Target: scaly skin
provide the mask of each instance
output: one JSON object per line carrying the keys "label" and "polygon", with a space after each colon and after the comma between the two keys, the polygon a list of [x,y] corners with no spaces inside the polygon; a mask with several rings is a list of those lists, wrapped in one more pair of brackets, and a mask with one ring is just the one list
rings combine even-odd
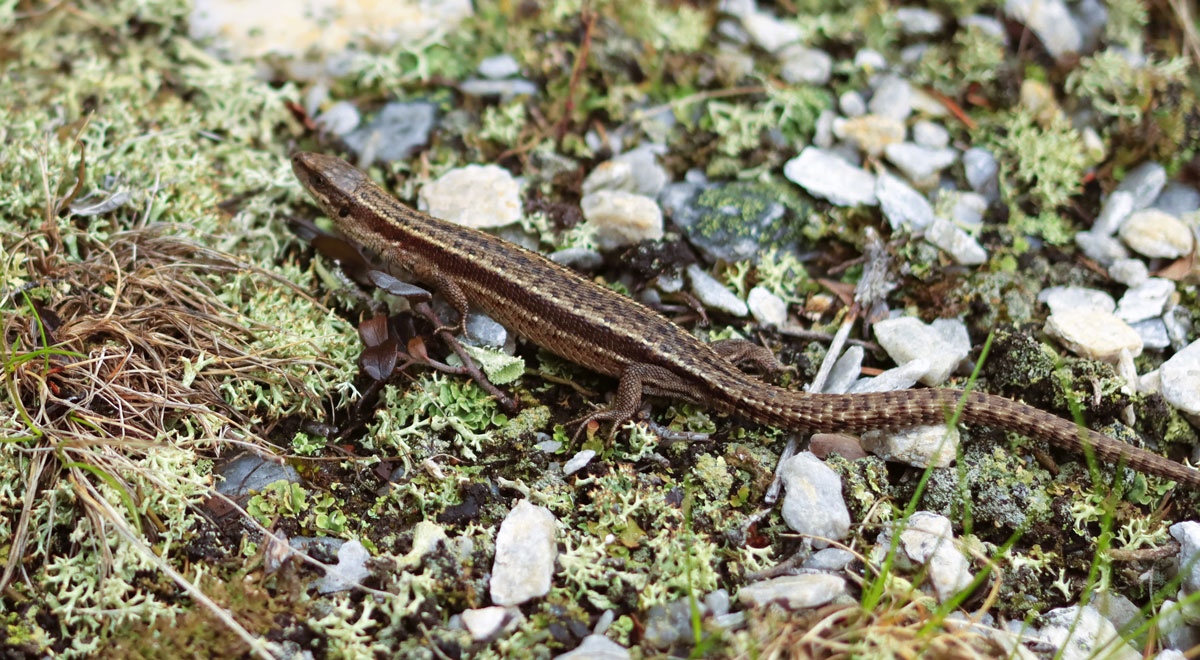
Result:
{"label": "scaly skin", "polygon": [[[945,423],[963,395],[960,390],[926,389],[842,395],[797,392],[774,386],[748,375],[686,331],[641,304],[589,280],[539,254],[478,231],[448,223],[404,206],[370,181],[366,175],[334,156],[298,152],[292,159],[295,174],[345,236],[439,289],[465,320],[468,300],[478,305],[503,325],[563,358],[621,381],[613,407],[590,416],[591,420],[623,422],[637,411],[643,393],[689,401],[766,424],[801,431],[863,431]],[[1102,462],[1118,464],[1200,489],[1200,471],[1110,438],[1033,407],[998,396],[973,392],[967,394],[960,420],[1015,431],[1082,454],[1089,449]]]}

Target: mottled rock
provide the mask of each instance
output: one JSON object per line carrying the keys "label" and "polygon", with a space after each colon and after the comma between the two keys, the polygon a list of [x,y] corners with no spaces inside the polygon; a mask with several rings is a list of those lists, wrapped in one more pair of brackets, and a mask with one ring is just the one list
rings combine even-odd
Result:
{"label": "mottled rock", "polygon": [[522,215],[519,183],[508,171],[496,165],[470,165],[448,171],[436,180],[422,187],[418,196],[419,208],[434,216],[462,226],[479,229],[499,227],[518,222]]}

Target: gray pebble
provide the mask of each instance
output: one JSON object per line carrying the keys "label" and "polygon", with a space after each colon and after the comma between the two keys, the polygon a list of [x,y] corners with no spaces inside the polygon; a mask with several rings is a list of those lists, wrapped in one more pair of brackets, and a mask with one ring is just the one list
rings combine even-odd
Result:
{"label": "gray pebble", "polygon": [[495,554],[489,586],[491,598],[494,604],[503,606],[517,605],[549,593],[557,555],[556,534],[556,519],[548,509],[534,505],[527,500],[521,500],[507,515],[500,526],[495,545]]}
{"label": "gray pebble", "polygon": [[1068,313],[1074,310],[1096,310],[1111,314],[1116,306],[1114,300],[1108,293],[1094,289],[1077,286],[1056,286],[1046,288],[1038,293],[1037,300],[1046,304],[1052,314],[1059,313]]}
{"label": "gray pebble", "polygon": [[945,251],[958,263],[962,265],[978,265],[987,262],[987,253],[971,235],[953,223],[942,218],[935,218],[925,230],[925,239],[932,244]]}
{"label": "gray pebble", "polygon": [[918,185],[922,185],[955,162],[958,157],[958,151],[952,148],[945,148],[927,147],[908,142],[887,145],[884,152],[888,160],[894,164],[909,180]]}
{"label": "gray pebble", "polygon": [[1200,191],[1189,185],[1176,182],[1172,182],[1167,184],[1154,202],[1153,207],[1175,216],[1181,218],[1200,209]]}
{"label": "gray pebble", "polygon": [[786,47],[777,55],[782,62],[780,75],[785,81],[791,84],[825,85],[831,77],[833,61],[831,56],[822,50],[809,48],[797,44]]}
{"label": "gray pebble", "polygon": [[1128,289],[1119,301],[1115,312],[1117,316],[1128,323],[1132,323],[1155,317],[1161,316],[1175,291],[1175,285],[1172,281],[1161,278],[1148,278],[1145,282],[1135,287]]}
{"label": "gray pebble", "polygon": [[1005,13],[1013,19],[1024,24],[1035,34],[1049,53],[1056,59],[1081,51],[1083,38],[1065,3],[1060,0],[1007,0],[1004,7]]}
{"label": "gray pebble", "polygon": [[407,159],[420,147],[426,144],[435,122],[436,108],[433,103],[414,102],[410,103],[389,103],[367,125],[348,134],[344,138],[348,146],[360,156],[370,155],[373,162],[387,163]]}
{"label": "gray pebble", "polygon": [[459,90],[466,95],[479,97],[496,96],[506,99],[522,95],[536,95],[538,91],[536,84],[527,80],[516,78],[499,80],[481,78],[466,80],[459,84]]}
{"label": "gray pebble", "polygon": [[736,317],[746,316],[749,312],[747,305],[732,292],[703,269],[694,263],[687,267],[687,273],[691,283],[691,290],[698,300],[707,307],[719,310]]}
{"label": "gray pebble", "polygon": [[746,303],[752,316],[763,326],[772,327],[782,326],[787,321],[787,307],[785,302],[778,296],[761,286],[756,286],[749,291]]}
{"label": "gray pebble", "polygon": [[946,128],[939,124],[928,120],[919,120],[912,127],[912,131],[913,141],[919,145],[932,148],[939,148],[946,147],[949,143],[949,133]]}
{"label": "gray pebble", "polygon": [[1130,192],[1118,190],[1112,193],[1104,202],[1096,219],[1090,231],[1098,235],[1110,236],[1116,232],[1134,210],[1134,197]]}
{"label": "gray pebble", "polygon": [[1115,260],[1108,268],[1108,273],[1111,278],[1128,287],[1135,287],[1146,281],[1149,275],[1148,268],[1141,259],[1131,258]]}
{"label": "gray pebble", "polygon": [[1160,389],[1167,402],[1179,409],[1191,418],[1194,423],[1200,420],[1200,340],[1196,340],[1173,356],[1160,367]]}
{"label": "gray pebble", "polygon": [[[786,490],[782,505],[782,515],[789,528],[798,533],[836,540],[843,538],[849,533],[850,516],[842,495],[842,479],[810,451],[798,452],[779,467],[779,476]],[[824,548],[829,544],[819,539],[813,539],[813,547]]]}
{"label": "gray pebble", "polygon": [[933,210],[926,198],[902,180],[886,172],[881,172],[877,178],[874,191],[883,213],[894,230],[904,227],[915,230],[923,229],[934,220]]}
{"label": "gray pebble", "polygon": [[1133,210],[1140,210],[1149,207],[1159,195],[1164,188],[1167,180],[1165,169],[1162,165],[1152,161],[1148,161],[1129,171],[1113,193],[1121,191],[1130,193],[1133,197]]}
{"label": "gray pebble", "polygon": [[868,104],[870,113],[902,121],[906,120],[912,110],[912,89],[910,83],[904,78],[894,75],[885,75],[879,82]]}
{"label": "gray pebble", "polygon": [[894,15],[900,25],[902,31],[908,35],[931,35],[936,34],[944,28],[944,20],[941,15],[924,8],[914,7],[901,7],[895,10]]}
{"label": "gray pebble", "polygon": [[861,94],[852,90],[844,93],[839,97],[838,104],[842,114],[847,117],[858,117],[866,114],[867,110],[866,103]]}
{"label": "gray pebble", "polygon": [[965,176],[972,189],[990,201],[998,198],[998,164],[991,152],[978,146],[964,152],[962,157]]}
{"label": "gray pebble", "polygon": [[1121,242],[1112,236],[1100,235],[1087,231],[1075,233],[1075,242],[1078,248],[1089,258],[1103,266],[1107,266],[1119,259],[1129,258],[1129,253]]}
{"label": "gray pebble", "polygon": [[346,101],[341,101],[333,105],[314,119],[319,130],[325,133],[340,136],[344,136],[357,128],[361,120],[361,114],[355,105]]}
{"label": "gray pebble", "polygon": [[519,65],[515,58],[508,54],[501,54],[486,58],[480,62],[478,69],[478,73],[485,78],[496,79],[501,79],[513,76],[519,73]]}

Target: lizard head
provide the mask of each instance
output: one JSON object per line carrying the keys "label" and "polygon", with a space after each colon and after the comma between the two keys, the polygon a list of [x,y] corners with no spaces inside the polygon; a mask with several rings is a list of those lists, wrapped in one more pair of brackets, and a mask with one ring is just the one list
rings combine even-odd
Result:
{"label": "lizard head", "polygon": [[312,195],[332,218],[348,205],[358,187],[368,178],[364,173],[337,157],[323,154],[308,152],[297,152],[291,158],[294,173],[308,192]]}

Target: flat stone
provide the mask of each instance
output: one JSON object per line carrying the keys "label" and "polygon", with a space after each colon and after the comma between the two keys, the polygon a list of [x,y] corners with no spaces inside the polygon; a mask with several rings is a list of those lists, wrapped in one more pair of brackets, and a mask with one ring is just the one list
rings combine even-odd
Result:
{"label": "flat stone", "polygon": [[850,516],[843,499],[841,478],[812,453],[807,451],[798,453],[783,463],[779,470],[779,475],[786,490],[782,506],[782,515],[789,528],[801,534],[814,536],[813,545],[818,548],[826,547],[829,543],[823,539],[839,540],[849,534]]}
{"label": "flat stone", "polygon": [[1052,313],[1047,319],[1044,331],[1058,339],[1067,348],[1073,352],[1084,357],[1111,362],[1115,362],[1123,349],[1135,357],[1140,355],[1143,349],[1143,342],[1137,332],[1126,323],[1113,314],[1098,310],[1077,309],[1062,313]]}
{"label": "flat stone", "polygon": [[756,286],[749,291],[747,298],[747,305],[752,316],[762,325],[768,327],[780,327],[787,321],[787,305],[783,299],[761,286]]}
{"label": "flat stone", "polygon": [[846,593],[846,586],[844,578],[824,573],[809,573],[798,575],[780,577],[744,585],[738,592],[738,600],[744,607],[759,607],[773,602],[777,602],[792,610],[819,607]]}
{"label": "flat stone", "polygon": [[657,240],[663,238],[663,214],[655,199],[641,195],[617,190],[602,190],[583,197],[580,203],[585,219],[594,232],[593,236],[598,247],[603,250],[609,250],[647,240]]}
{"label": "flat stone", "polygon": [[1193,245],[1193,236],[1189,227],[1178,218],[1157,209],[1149,208],[1134,213],[1120,226],[1119,233],[1121,240],[1133,250],[1145,256],[1174,259],[1190,253]]}
{"label": "flat stone", "polygon": [[878,201],[875,195],[875,177],[871,173],[850,164],[830,152],[814,147],[805,147],[797,157],[790,160],[784,165],[784,174],[786,178],[800,186],[813,195],[827,200],[834,205],[841,206],[876,205]]}
{"label": "flat stone", "polygon": [[448,171],[436,180],[422,187],[418,196],[418,207],[435,217],[467,227],[478,229],[500,227],[518,222],[522,216],[522,205],[520,195],[520,183],[506,170],[496,165],[470,165]]}
{"label": "flat stone", "polygon": [[940,218],[935,218],[925,230],[925,239],[932,244],[948,253],[958,263],[962,265],[978,265],[987,262],[987,253],[971,235],[950,221]]}
{"label": "flat stone", "polygon": [[1200,420],[1200,340],[1196,340],[1166,361],[1159,369],[1161,391],[1166,401],[1195,420]]}
{"label": "flat stone", "polygon": [[956,458],[960,437],[957,429],[950,429],[944,424],[939,425],[925,425],[896,430],[875,430],[864,432],[861,436],[861,444],[862,448],[890,462],[897,462],[921,468],[931,466],[939,468],[946,467],[952,464]]}
{"label": "flat stone", "polygon": [[494,604],[504,606],[517,605],[549,593],[557,554],[555,517],[549,510],[532,504],[527,500],[521,500],[509,513],[501,524],[496,540],[496,549],[490,582],[490,594]]}
{"label": "flat stone", "polygon": [[695,264],[690,264],[686,271],[692,286],[692,292],[701,303],[708,307],[719,310],[737,317],[743,317],[749,314],[749,307],[731,291],[707,272]]}
{"label": "flat stone", "polygon": [[926,188],[936,183],[936,176],[941,172],[955,163],[958,158],[957,150],[945,147],[939,148],[921,146],[914,143],[902,142],[886,146],[884,154],[912,183]]}
{"label": "flat stone", "polygon": [[914,230],[922,230],[934,220],[933,208],[924,196],[899,178],[886,172],[882,172],[876,177],[875,194],[884,215],[894,230],[904,227]]}
{"label": "flat stone", "polygon": [[873,327],[877,341],[897,364],[905,364],[919,358],[925,359],[929,364],[929,370],[919,379],[929,386],[938,386],[945,382],[949,375],[969,353],[971,347],[965,326],[959,321],[951,319],[938,319],[928,326],[915,317],[901,317],[877,322]]}
{"label": "flat stone", "polygon": [[1149,207],[1159,195],[1166,185],[1167,179],[1165,168],[1157,162],[1148,161],[1128,171],[1123,179],[1113,193],[1124,192],[1131,194],[1133,199],[1133,210],[1140,210]]}

